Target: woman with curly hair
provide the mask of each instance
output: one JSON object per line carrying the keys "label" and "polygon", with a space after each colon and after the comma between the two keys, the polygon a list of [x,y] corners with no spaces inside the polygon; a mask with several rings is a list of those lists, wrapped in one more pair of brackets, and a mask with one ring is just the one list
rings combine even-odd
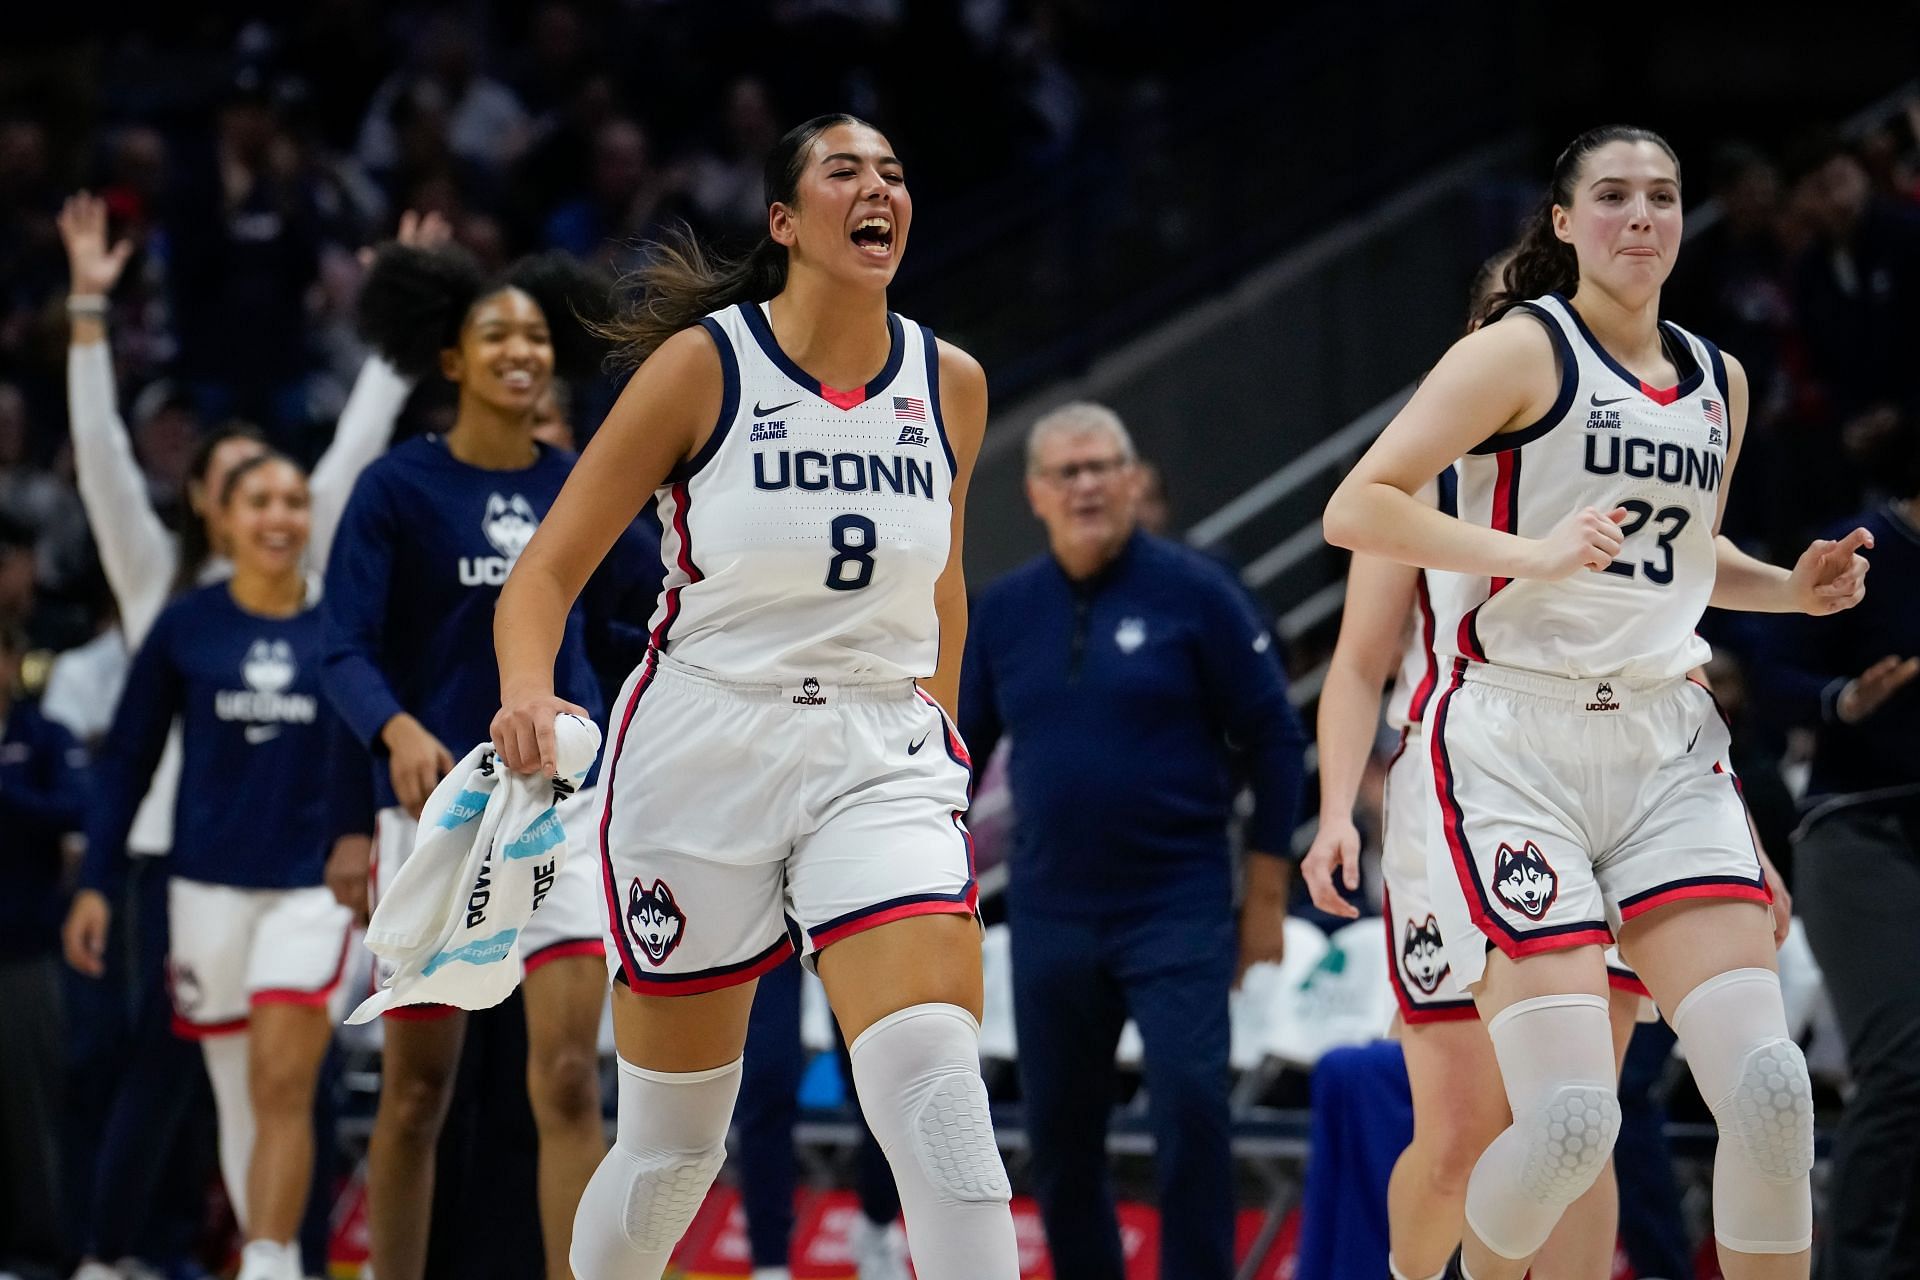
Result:
{"label": "woman with curly hair", "polygon": [[[556,373],[590,372],[599,350],[579,319],[610,294],[605,284],[559,254],[526,259],[491,279],[463,252],[388,245],[376,257],[360,302],[364,334],[401,371],[420,378],[437,373],[457,387],[459,407],[450,429],[403,442],[365,471],[348,502],[328,568],[326,690],[345,721],[374,754],[378,812],[370,866],[329,867],[329,882],[362,911],[411,850],[421,807],[458,753],[485,739],[498,696],[490,639],[495,601],[510,569],[569,476],[575,455],[535,440],[536,413]],[[539,1200],[548,1277],[564,1280],[574,1209],[604,1150],[594,1043],[606,990],[596,859],[585,851],[596,779],[559,807],[569,840],[581,842],[524,933],[529,1095],[540,1139]],[[381,1098],[370,1147],[369,1198],[373,1266],[382,1280],[420,1280],[425,1268],[436,1143],[450,1100],[467,1019],[455,1008],[427,1006],[387,1013]],[[569,613],[554,670],[555,685],[598,717],[601,697],[586,650],[583,610]],[[341,844],[335,860],[353,858],[359,845]]]}

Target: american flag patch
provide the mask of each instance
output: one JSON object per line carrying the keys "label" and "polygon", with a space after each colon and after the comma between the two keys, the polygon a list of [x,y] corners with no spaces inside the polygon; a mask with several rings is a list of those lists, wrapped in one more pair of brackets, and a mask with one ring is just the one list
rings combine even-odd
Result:
{"label": "american flag patch", "polygon": [[923,399],[915,397],[894,396],[893,401],[896,418],[923,421],[927,419],[926,403]]}
{"label": "american flag patch", "polygon": [[1721,403],[1713,399],[1704,399],[1703,404],[1703,411],[1706,421],[1711,424],[1718,425],[1724,425],[1724,413]]}

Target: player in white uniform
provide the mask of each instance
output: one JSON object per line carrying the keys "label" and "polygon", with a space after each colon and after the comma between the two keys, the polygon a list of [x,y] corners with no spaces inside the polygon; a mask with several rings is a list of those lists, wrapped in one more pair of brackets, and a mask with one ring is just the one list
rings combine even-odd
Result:
{"label": "player in white uniform", "polygon": [[[1352,819],[1355,797],[1382,713],[1381,690],[1398,657],[1398,671],[1384,709],[1387,725],[1401,735],[1386,778],[1381,846],[1389,973],[1400,1009],[1400,1038],[1412,1090],[1414,1138],[1396,1163],[1388,1190],[1389,1272],[1397,1280],[1436,1276],[1459,1241],[1467,1178],[1478,1155],[1511,1119],[1492,1051],[1471,997],[1453,983],[1428,882],[1426,843],[1437,814],[1421,722],[1441,684],[1434,643],[1435,618],[1425,571],[1371,556],[1356,555],[1349,570],[1341,628],[1317,708],[1321,805],[1317,835],[1301,869],[1317,906],[1339,917],[1359,915],[1334,886],[1335,873],[1343,872],[1348,888],[1357,887],[1360,837]],[[1614,1179],[1601,1176],[1570,1210],[1532,1268],[1537,1280],[1599,1280],[1611,1273],[1617,1214]],[[1627,1047],[1646,989],[1610,948],[1608,955],[1609,1013],[1616,1063]],[[1455,477],[1450,469],[1428,486],[1422,500],[1452,513]]]}
{"label": "player in white uniform", "polygon": [[[1866,532],[1814,544],[1790,572],[1749,558],[1715,534],[1746,416],[1745,372],[1706,343],[1658,320],[1659,292],[1681,240],[1679,163],[1665,142],[1647,131],[1615,126],[1581,135],[1556,162],[1550,195],[1488,308],[1498,318],[1457,342],[1333,496],[1324,523],[1334,544],[1436,570],[1436,645],[1450,665],[1427,721],[1442,836],[1430,848],[1430,881],[1450,969],[1474,993],[1500,1067],[1514,1122],[1486,1148],[1469,1181],[1458,1273],[1480,1280],[1518,1280],[1562,1213],[1602,1170],[1618,1127],[1601,948],[1614,937],[1675,1026],[1697,1083],[1722,1128],[1715,1173],[1715,1231],[1728,1280],[1808,1275],[1813,1117],[1805,1062],[1786,1032],[1764,877],[1725,758],[1725,731],[1707,693],[1684,678],[1707,654],[1693,629],[1705,607],[1826,613],[1855,604],[1864,592]],[[1458,459],[1458,517],[1420,503],[1418,490]]]}
{"label": "player in white uniform", "polygon": [[593,567],[649,494],[659,491],[668,574],[648,656],[612,710],[599,829],[617,974],[615,1015],[620,1064],[618,1139],[580,1202],[571,1258],[578,1280],[657,1278],[722,1162],[756,977],[797,947],[821,976],[847,1039],[861,1106],[894,1171],[917,1272],[928,1280],[1011,1280],[1018,1268],[1006,1177],[994,1141],[977,1056],[981,969],[969,835],[964,827],[969,761],[950,720],[967,620],[960,554],[965,489],[985,421],[985,379],[971,358],[886,309],[886,293],[906,244],[912,210],[901,167],[881,133],[849,116],[826,116],[787,133],[765,164],[770,233],[741,265],[711,265],[691,242],[664,249],[625,336],[641,365],[513,571],[495,615],[503,702],[493,736],[514,769],[551,769],[553,716],[570,707],[552,694],[551,673],[563,618]]}

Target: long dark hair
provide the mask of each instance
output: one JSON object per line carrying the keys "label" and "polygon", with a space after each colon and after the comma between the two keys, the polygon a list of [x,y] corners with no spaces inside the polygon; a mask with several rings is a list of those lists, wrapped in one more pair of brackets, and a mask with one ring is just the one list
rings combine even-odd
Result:
{"label": "long dark hair", "polygon": [[[648,263],[621,281],[621,290],[627,299],[617,319],[598,326],[598,332],[614,346],[613,362],[629,368],[640,364],[668,338],[712,312],[743,301],[761,302],[776,296],[786,286],[788,250],[765,233],[744,257],[728,259],[703,246],[684,225],[649,245]],[[769,151],[763,166],[763,192],[767,206],[796,203],[799,182],[813,143],[827,130],[844,125],[872,128],[866,121],[844,112],[817,116],[788,131]]]}
{"label": "long dark hair", "polygon": [[379,249],[358,298],[358,318],[361,335],[404,374],[421,379],[438,370],[441,351],[458,346],[461,333],[477,304],[511,287],[527,294],[537,303],[547,321],[557,377],[590,376],[606,353],[596,328],[610,315],[611,280],[562,252],[549,252],[522,258],[497,275],[489,276],[469,253],[452,245],[428,250],[390,242]]}
{"label": "long dark hair", "polygon": [[1555,206],[1568,207],[1573,203],[1576,185],[1589,155],[1614,142],[1649,142],[1659,147],[1673,163],[1676,181],[1680,176],[1680,161],[1673,147],[1657,132],[1636,126],[1610,125],[1586,131],[1574,139],[1556,158],[1547,195],[1524,224],[1520,241],[1502,274],[1500,287],[1489,291],[1474,313],[1475,326],[1490,322],[1518,303],[1553,291],[1571,294],[1578,284],[1578,261],[1573,247],[1559,240],[1553,229],[1552,211]]}
{"label": "long dark hair", "polygon": [[232,422],[205,436],[199,443],[190,459],[182,500],[184,515],[181,526],[177,568],[171,591],[176,595],[194,587],[213,551],[206,527],[206,516],[193,509],[190,490],[197,485],[201,487],[204,501],[211,510],[221,506],[221,496],[207,492],[205,488],[214,455],[221,446],[233,440],[247,440],[259,444],[263,452],[269,451],[268,441],[258,428],[243,422]]}

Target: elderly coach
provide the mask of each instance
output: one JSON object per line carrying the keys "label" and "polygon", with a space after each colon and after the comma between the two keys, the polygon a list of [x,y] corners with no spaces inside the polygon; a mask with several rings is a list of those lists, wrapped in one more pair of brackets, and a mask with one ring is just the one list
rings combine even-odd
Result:
{"label": "elderly coach", "polygon": [[[1233,574],[1210,558],[1136,527],[1142,475],[1125,425],[1104,406],[1073,403],[1038,420],[1028,440],[1027,495],[1048,536],[1049,551],[988,587],[974,604],[962,677],[961,732],[983,767],[1003,734],[1010,738],[1009,770],[1016,824],[1008,890],[1019,1063],[1038,1195],[1056,1274],[1067,1280],[1121,1280],[1125,1269],[1104,1151],[1118,1037],[1129,1015],[1141,1033],[1162,1221],[1161,1276],[1167,1280],[1225,1280],[1233,1274],[1234,1195],[1229,1141],[1228,992],[1248,963],[1280,959],[1290,867],[1286,858],[1302,782],[1304,739],[1269,635]],[[1257,802],[1245,835],[1244,899],[1237,916],[1228,820],[1243,779]]]}

